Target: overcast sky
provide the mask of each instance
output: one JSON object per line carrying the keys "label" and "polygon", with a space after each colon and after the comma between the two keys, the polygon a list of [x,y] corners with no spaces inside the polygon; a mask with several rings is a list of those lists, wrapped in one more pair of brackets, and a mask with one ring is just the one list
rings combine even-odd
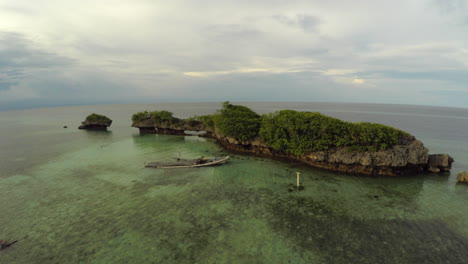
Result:
{"label": "overcast sky", "polygon": [[165,1],[151,0],[0,0],[0,109],[4,109],[83,104],[189,101],[304,101],[382,103],[468,107],[468,0],[336,0],[324,1],[302,0],[196,0],[189,1],[175,0]]}

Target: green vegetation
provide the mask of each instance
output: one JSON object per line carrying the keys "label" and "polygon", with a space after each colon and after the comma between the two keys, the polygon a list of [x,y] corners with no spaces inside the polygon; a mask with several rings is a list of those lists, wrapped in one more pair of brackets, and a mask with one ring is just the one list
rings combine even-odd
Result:
{"label": "green vegetation", "polygon": [[365,122],[361,123],[353,123],[326,116],[319,113],[305,112],[299,112],[291,110],[283,110],[267,115],[263,115],[261,128],[259,134],[260,138],[276,150],[279,150],[299,156],[307,152],[326,150],[334,147],[345,146],[351,146],[350,150],[363,151],[371,151],[384,150],[398,144],[403,136],[410,136],[406,132],[384,125]]}
{"label": "green vegetation", "polygon": [[[252,140],[258,138],[276,150],[300,156],[308,152],[326,150],[337,147],[346,146],[352,151],[374,151],[385,150],[398,144],[406,137],[410,137],[409,133],[384,125],[366,122],[358,123],[353,123],[326,116],[316,112],[302,112],[290,110],[284,110],[261,116],[247,107],[224,102],[222,108],[213,115],[196,116],[185,120],[186,124],[194,126],[201,124],[224,135],[242,141]],[[166,123],[174,124],[183,120],[175,118],[171,112],[165,111],[157,111],[151,112],[145,111],[132,115],[133,122],[145,121],[152,121],[156,124]]]}
{"label": "green vegetation", "polygon": [[214,125],[216,129],[224,135],[232,137],[238,140],[249,140],[255,138],[258,134],[260,128],[261,122],[261,116],[256,113],[247,107],[239,105],[233,105],[226,101],[223,105],[222,109],[217,112],[213,117]]}
{"label": "green vegetation", "polygon": [[109,118],[105,116],[93,113],[94,114],[90,114],[92,115],[87,116],[85,122],[90,123],[94,123],[105,124],[110,125],[112,122],[113,121]]}
{"label": "green vegetation", "polygon": [[186,122],[190,125],[196,125],[199,123],[203,124],[206,128],[213,129],[214,129],[214,124],[213,115],[202,115],[200,116],[196,116],[186,119]]}
{"label": "green vegetation", "polygon": [[137,113],[132,116],[132,121],[135,122],[147,121],[150,120],[156,123],[164,123],[162,122],[169,123],[175,123],[179,121],[180,121],[180,119],[173,117],[173,113],[168,111],[163,110],[161,111],[151,111],[153,112],[146,111]]}

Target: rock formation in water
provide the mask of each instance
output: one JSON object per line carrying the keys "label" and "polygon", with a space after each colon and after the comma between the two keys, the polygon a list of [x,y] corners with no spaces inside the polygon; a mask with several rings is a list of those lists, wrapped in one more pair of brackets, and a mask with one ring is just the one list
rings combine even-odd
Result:
{"label": "rock formation in water", "polygon": [[83,121],[81,126],[79,126],[79,129],[94,130],[107,130],[107,127],[111,126],[112,120],[105,116],[94,113],[88,116],[87,116],[85,121]]}
{"label": "rock formation in water", "polygon": [[349,147],[338,147],[323,151],[310,152],[298,157],[285,153],[277,151],[259,140],[241,142],[229,137],[224,137],[216,134],[215,137],[221,145],[230,150],[245,153],[251,153],[262,156],[290,159],[307,164],[313,167],[342,172],[369,175],[379,175],[390,176],[414,174],[427,171],[428,165],[428,149],[418,140],[414,139],[386,150],[376,151],[356,151]]}
{"label": "rock formation in water", "polygon": [[446,172],[450,171],[452,163],[454,162],[453,158],[451,157],[447,154],[433,154],[428,156],[428,171],[431,172]]}
{"label": "rock formation in water", "polygon": [[172,135],[189,135],[184,131],[205,131],[205,136],[211,137],[214,131],[215,130],[207,126],[197,118],[187,119],[181,119],[175,118],[171,112],[165,111],[155,111],[151,112],[145,111],[137,114],[133,115],[132,120],[132,127],[136,127],[140,129],[140,133],[152,133]]}
{"label": "rock formation in water", "polygon": [[225,103],[222,110],[218,111],[214,116],[205,116],[192,119],[182,119],[174,118],[171,113],[166,111],[144,112],[136,114],[132,117],[133,122],[132,126],[139,128],[141,133],[151,133],[177,135],[186,135],[186,130],[199,131],[206,131],[205,137],[212,137],[225,148],[232,151],[291,160],[307,164],[313,167],[342,172],[369,175],[380,175],[391,176],[415,174],[425,172],[445,172],[450,170],[453,160],[448,154],[436,154],[430,155],[428,150],[423,143],[407,133],[390,127],[377,124],[363,123],[351,123],[314,113],[287,110],[278,112],[273,115],[259,116],[248,108]]}
{"label": "rock formation in water", "polygon": [[468,172],[461,172],[459,173],[458,173],[457,177],[457,181],[461,183],[468,183]]}

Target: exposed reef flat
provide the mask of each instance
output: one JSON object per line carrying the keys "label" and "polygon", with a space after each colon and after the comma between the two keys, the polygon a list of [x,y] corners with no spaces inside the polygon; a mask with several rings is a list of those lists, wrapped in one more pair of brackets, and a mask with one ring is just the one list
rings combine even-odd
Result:
{"label": "exposed reef flat", "polygon": [[409,175],[427,172],[446,172],[450,170],[453,159],[447,154],[430,154],[424,144],[413,136],[403,131],[390,127],[378,124],[366,123],[350,123],[316,113],[285,110],[268,115],[261,116],[244,106],[238,106],[225,102],[222,109],[213,115],[181,119],[173,117],[172,113],[165,111],[141,112],[132,116],[133,126],[139,128],[141,133],[151,133],[175,135],[187,135],[185,131],[206,131],[202,136],[214,138],[225,148],[229,150],[266,157],[272,157],[297,161],[318,168],[339,172],[369,175],[381,175],[386,176]]}

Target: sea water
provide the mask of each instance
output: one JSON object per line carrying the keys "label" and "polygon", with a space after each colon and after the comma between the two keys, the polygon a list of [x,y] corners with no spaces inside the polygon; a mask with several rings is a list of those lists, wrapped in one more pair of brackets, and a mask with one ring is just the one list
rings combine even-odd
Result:
{"label": "sea water", "polygon": [[[355,122],[368,121],[391,125],[409,132],[422,140],[431,153],[447,153],[456,159],[451,173],[418,175],[410,177],[366,177],[328,172],[293,163],[226,152],[212,140],[193,136],[139,135],[137,128],[131,128],[131,114],[145,110],[169,110],[181,118],[212,113],[222,105],[218,103],[182,103],[174,104],[77,106],[0,112],[0,239],[7,240],[23,239],[10,248],[0,251],[0,263],[468,263],[468,185],[456,184],[456,173],[468,169],[468,109],[391,105],[317,103],[242,103],[261,114],[283,109],[313,111]],[[176,158],[193,158],[230,154],[231,160],[223,166],[188,169],[146,169],[143,164],[154,161],[170,161]],[[114,121],[108,132],[77,130],[78,125],[92,112],[109,116]],[[296,171],[300,171],[305,191],[288,193],[288,185],[295,183]]]}

